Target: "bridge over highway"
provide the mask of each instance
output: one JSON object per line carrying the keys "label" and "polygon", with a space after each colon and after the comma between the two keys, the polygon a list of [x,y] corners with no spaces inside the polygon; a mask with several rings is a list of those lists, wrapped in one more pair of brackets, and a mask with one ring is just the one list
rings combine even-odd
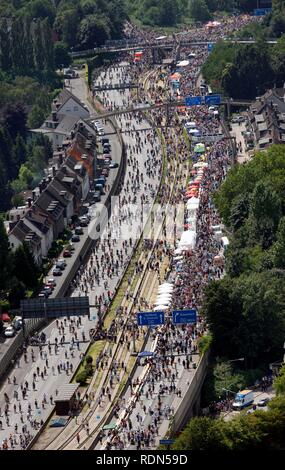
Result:
{"label": "bridge over highway", "polygon": [[[165,42],[144,42],[133,45],[119,46],[106,46],[96,47],[93,49],[84,50],[75,52],[71,52],[69,53],[72,58],[88,56],[92,54],[96,55],[108,52],[109,53],[114,53],[127,52],[152,49],[163,49],[167,50],[172,49],[178,45],[179,43],[181,47],[206,46],[210,44],[215,44],[220,41],[214,40],[211,41],[207,40],[201,40],[196,41],[184,39],[178,42],[174,40],[169,40]],[[236,44],[254,44],[256,41],[253,39],[242,39],[224,38],[220,38],[229,43]],[[268,44],[276,44],[278,40],[274,39],[269,39],[265,42]]]}
{"label": "bridge over highway", "polygon": [[139,84],[137,83],[115,83],[113,84],[108,84],[96,85],[92,86],[92,90],[95,91],[101,91],[120,90],[131,89],[135,88],[139,88]]}
{"label": "bridge over highway", "polygon": [[[169,108],[178,107],[185,107],[185,100],[178,100],[176,101],[166,101],[162,103],[152,104],[143,104],[139,106],[132,106],[128,108],[123,108],[115,110],[110,111],[105,113],[100,113],[91,115],[88,119],[85,119],[86,122],[89,122],[95,119],[105,119],[111,117],[130,113],[134,113],[147,111],[155,109],[166,108],[166,111],[168,114]],[[225,105],[230,108],[232,106],[249,107],[252,102],[251,100],[232,100],[228,98],[222,98],[221,104]]]}

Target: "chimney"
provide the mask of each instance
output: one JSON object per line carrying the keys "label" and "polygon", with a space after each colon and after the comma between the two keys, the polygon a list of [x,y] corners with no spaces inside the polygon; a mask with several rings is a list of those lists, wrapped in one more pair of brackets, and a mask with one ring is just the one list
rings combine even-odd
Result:
{"label": "chimney", "polygon": [[43,189],[42,182],[40,182],[39,185],[39,189],[40,195],[42,193]]}
{"label": "chimney", "polygon": [[52,120],[53,122],[57,122],[57,112],[56,111],[52,111]]}
{"label": "chimney", "polygon": [[[31,208],[32,204],[32,198],[30,197],[29,196],[27,200],[28,204],[28,207]],[[30,210],[29,213],[31,212]],[[31,215],[30,213],[29,215]]]}
{"label": "chimney", "polygon": [[36,192],[34,189],[32,192],[32,197],[33,203],[35,201],[36,197]]}
{"label": "chimney", "polygon": [[60,166],[63,162],[63,155],[61,152],[59,155],[59,160]]}
{"label": "chimney", "polygon": [[56,168],[54,165],[52,168],[52,176],[55,177],[56,173]]}

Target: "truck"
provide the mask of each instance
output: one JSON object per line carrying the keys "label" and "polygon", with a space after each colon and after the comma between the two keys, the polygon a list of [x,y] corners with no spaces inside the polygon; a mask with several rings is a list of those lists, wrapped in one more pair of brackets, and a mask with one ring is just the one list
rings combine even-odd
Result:
{"label": "truck", "polygon": [[253,391],[251,390],[242,390],[236,394],[235,399],[233,403],[232,408],[235,410],[241,410],[246,407],[252,404],[254,401]]}

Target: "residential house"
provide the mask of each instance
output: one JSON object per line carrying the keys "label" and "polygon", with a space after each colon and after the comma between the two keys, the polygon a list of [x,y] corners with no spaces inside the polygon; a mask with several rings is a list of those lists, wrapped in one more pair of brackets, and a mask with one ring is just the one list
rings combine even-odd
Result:
{"label": "residential house", "polygon": [[281,88],[277,88],[267,91],[264,95],[257,99],[255,103],[251,105],[248,113],[254,136],[255,144],[255,148],[258,150],[263,150],[272,144],[278,144],[285,143],[285,87]]}
{"label": "residential house", "polygon": [[42,261],[42,254],[41,239],[39,235],[34,231],[26,224],[24,219],[21,219],[16,225],[10,232],[8,236],[9,241],[11,249],[14,250],[16,249],[25,242],[26,242],[30,250],[34,257],[34,259],[37,265],[41,265]]}
{"label": "residential house", "polygon": [[71,136],[77,122],[81,119],[85,119],[89,117],[89,112],[85,105],[74,95],[66,89],[63,89],[56,99],[53,101],[51,114],[39,129],[33,129],[31,133],[41,133],[47,136],[51,140],[52,144],[55,149],[59,146],[61,146],[67,137]]}
{"label": "residential house", "polygon": [[65,226],[64,216],[65,206],[63,205],[48,192],[49,191],[44,190],[34,204],[45,214],[51,218],[53,226],[53,239],[55,240],[62,231],[64,230]]}

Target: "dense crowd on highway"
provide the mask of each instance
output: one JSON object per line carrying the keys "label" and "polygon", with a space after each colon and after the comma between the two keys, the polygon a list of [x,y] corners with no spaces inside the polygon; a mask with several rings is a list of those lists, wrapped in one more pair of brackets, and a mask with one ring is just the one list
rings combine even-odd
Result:
{"label": "dense crowd on highway", "polygon": [[[171,203],[187,205],[189,198],[186,180],[189,168],[189,156],[192,164],[201,162],[205,165],[198,193],[199,205],[196,216],[196,241],[194,249],[180,252],[179,267],[175,260],[177,245],[170,242],[166,235],[160,240],[149,268],[158,270],[165,254],[170,257],[170,268],[165,279],[174,286],[171,308],[195,308],[198,312],[198,321],[196,325],[177,327],[169,323],[154,330],[152,339],[156,344],[155,354],[161,359],[147,358],[144,363],[149,370],[142,380],[138,379],[129,382],[132,392],[138,387],[134,401],[130,405],[123,400],[116,408],[118,428],[107,435],[101,434],[99,442],[103,447],[120,449],[129,448],[156,447],[160,424],[171,417],[175,411],[173,403],[179,403],[186,391],[179,385],[185,372],[193,369],[193,356],[198,360],[198,340],[207,328],[199,313],[203,298],[203,288],[210,280],[223,276],[223,266],[215,264],[214,259],[221,253],[221,243],[214,235],[212,227],[221,223],[212,201],[212,192],[216,190],[226,175],[230,164],[229,141],[223,140],[210,144],[202,155],[189,148],[184,137],[184,127],[188,120],[194,121],[202,136],[221,133],[219,118],[204,105],[177,113],[173,109],[170,116],[175,126],[174,134],[169,129],[164,131],[167,144],[167,173],[171,180],[175,167],[174,160],[184,168],[178,179]],[[117,118],[118,124],[124,132],[127,164],[125,178],[111,216],[99,241],[94,247],[87,264],[81,267],[73,283],[74,295],[92,295],[99,313],[104,314],[114,295],[115,289],[110,287],[112,279],[118,282],[130,260],[157,192],[162,171],[161,149],[154,129],[165,122],[164,110],[151,111],[152,129],[146,129],[140,115],[127,115]],[[0,407],[0,433],[5,427],[6,435],[1,444],[2,449],[26,448],[34,432],[43,425],[42,414],[46,407],[52,407],[58,390],[41,392],[41,401],[31,398],[39,383],[44,384],[47,376],[73,375],[73,358],[82,358],[81,341],[85,346],[86,336],[80,320],[64,320],[59,323],[36,359],[30,347],[20,360],[22,368],[28,363],[38,363],[31,370],[29,379],[19,383],[9,377],[6,384],[13,395],[4,394],[4,412]],[[151,72],[151,52],[147,51],[140,64],[101,70],[96,83],[123,81],[139,82],[141,76]],[[252,18],[245,15],[224,20],[214,28],[201,28],[189,31],[184,38],[190,39],[213,40],[221,38],[251,22]],[[195,54],[186,68],[179,71],[181,78],[179,90],[180,97],[201,92],[197,84],[199,69],[208,52],[201,47]],[[107,109],[138,103],[146,99],[140,86],[138,97],[131,97],[130,91],[103,92],[101,96],[103,106]],[[165,99],[165,92],[175,96],[169,80],[173,71],[167,70],[163,89],[157,85],[160,80],[159,73],[155,73],[149,80],[148,98],[154,101]],[[128,35],[151,42],[155,37],[154,33],[142,31],[135,27],[128,27]],[[100,395],[101,399],[111,393],[117,368],[113,366],[109,376],[110,389]],[[170,187],[164,187],[160,195],[160,202],[163,206],[170,199]],[[178,231],[182,229],[173,221],[174,240],[178,242]],[[140,304],[150,309],[154,306],[147,300],[140,299]],[[49,363],[50,357],[59,355],[57,366]],[[194,53],[194,49],[182,49],[181,54]],[[18,417],[12,427],[10,421],[11,414]],[[188,183],[195,179],[196,173],[192,170]],[[130,342],[130,332],[125,337]]]}

